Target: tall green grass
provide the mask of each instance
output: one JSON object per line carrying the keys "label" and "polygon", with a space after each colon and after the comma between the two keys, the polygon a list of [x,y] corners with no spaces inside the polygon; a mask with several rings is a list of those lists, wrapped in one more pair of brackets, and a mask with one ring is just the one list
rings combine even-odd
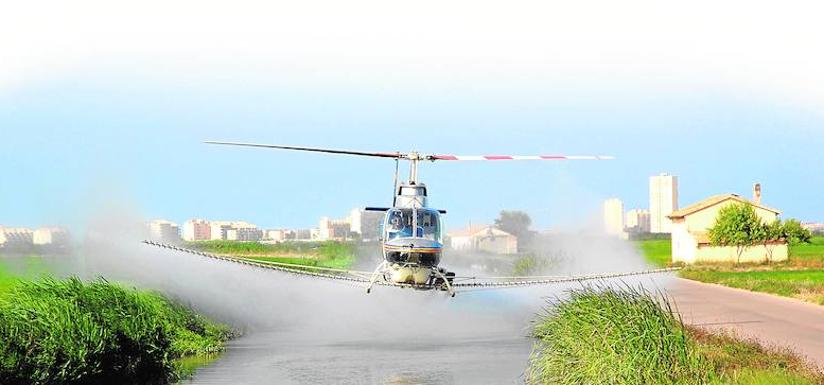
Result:
{"label": "tall green grass", "polygon": [[571,292],[569,298],[556,300],[539,319],[534,329],[534,335],[538,339],[526,375],[528,384],[591,385],[607,384],[622,385],[649,384],[711,384],[716,385],[729,384],[744,385],[767,384],[813,384],[824,383],[821,374],[791,353],[762,347],[754,342],[741,340],[729,335],[716,335],[697,329],[685,327],[664,295],[630,287],[616,289],[609,287],[587,286]]}
{"label": "tall green grass", "polygon": [[572,291],[569,298],[553,302],[534,329],[534,334],[540,341],[532,357],[528,373],[528,382],[532,384],[699,384],[709,382],[711,373],[706,370],[708,363],[697,351],[681,322],[674,316],[667,302],[660,304],[654,296],[642,290],[629,287],[619,290],[587,286],[580,290]]}
{"label": "tall green grass", "polygon": [[62,280],[44,278],[36,281],[17,280],[0,295],[0,384],[8,385],[25,384],[92,384],[161,383],[173,380],[177,377],[175,359],[185,355],[219,351],[230,333],[228,328],[210,322],[198,315],[158,294],[127,288],[102,280],[85,283],[76,278]]}

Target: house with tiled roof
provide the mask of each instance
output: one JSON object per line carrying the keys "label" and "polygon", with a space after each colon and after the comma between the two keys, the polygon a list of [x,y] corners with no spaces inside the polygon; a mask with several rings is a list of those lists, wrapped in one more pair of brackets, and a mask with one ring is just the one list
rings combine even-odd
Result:
{"label": "house with tiled roof", "polygon": [[723,194],[713,196],[679,210],[673,212],[667,216],[672,222],[672,262],[676,263],[681,262],[689,264],[699,262],[753,262],[780,261],[788,259],[788,249],[785,241],[770,242],[766,245],[758,245],[746,248],[739,257],[737,247],[712,246],[709,237],[709,230],[714,224],[720,210],[730,205],[744,203],[751,204],[757,216],[765,223],[770,223],[777,220],[781,212],[768,206],[761,204],[760,185],[756,185],[753,200],[748,200],[736,194]]}
{"label": "house with tiled roof", "polygon": [[491,225],[471,225],[466,228],[454,231],[448,233],[449,243],[451,248],[456,250],[477,251],[481,251],[498,254],[512,254],[517,253],[518,241],[517,237],[509,233],[499,229]]}

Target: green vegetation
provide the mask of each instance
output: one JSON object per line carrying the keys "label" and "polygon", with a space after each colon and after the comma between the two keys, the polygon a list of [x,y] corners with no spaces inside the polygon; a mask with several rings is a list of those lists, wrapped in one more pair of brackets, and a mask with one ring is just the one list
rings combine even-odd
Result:
{"label": "green vegetation", "polygon": [[223,254],[263,261],[324,267],[346,269],[350,268],[355,261],[355,245],[351,243],[333,241],[313,242],[285,242],[274,244],[264,244],[257,242],[220,241],[199,241],[195,242],[187,242],[185,246],[192,249],[219,254]]}
{"label": "green vegetation", "polygon": [[760,270],[744,268],[724,268],[716,266],[696,266],[684,270],[680,273],[681,277],[703,282],[712,283],[754,291],[774,294],[803,300],[824,305],[824,270],[814,269],[793,270],[783,269]]}
{"label": "green vegetation", "polygon": [[754,343],[742,341],[729,336],[709,334],[700,330],[685,327],[674,313],[666,299],[643,290],[627,287],[622,290],[599,287],[586,287],[570,293],[569,299],[555,301],[537,322],[533,333],[538,340],[527,373],[527,382],[531,384],[773,384],[816,384],[824,380],[818,373],[796,357],[788,353],[766,349]]}
{"label": "green vegetation", "polygon": [[824,266],[824,236],[818,236],[810,239],[810,243],[806,243],[791,245],[790,250],[790,261],[797,265]]}
{"label": "green vegetation", "polygon": [[[784,262],[765,264],[737,264],[727,263],[703,264],[688,266],[678,273],[681,277],[703,282],[719,284],[732,287],[784,296],[824,305],[824,237],[818,236],[809,239],[809,243],[790,243],[790,259]],[[670,241],[636,241],[636,245],[650,264],[663,267],[668,265],[670,260]]]}
{"label": "green vegetation", "polygon": [[494,226],[499,229],[515,236],[518,238],[519,248],[522,250],[530,245],[535,236],[535,233],[529,230],[532,221],[530,217],[526,212],[515,210],[503,210],[499,213],[499,217],[495,219]]}
{"label": "green vegetation", "polygon": [[811,238],[810,232],[802,227],[797,220],[791,219],[783,223],[779,220],[769,223],[764,223],[756,213],[752,205],[747,203],[741,203],[723,207],[719,212],[714,224],[709,230],[710,242],[715,246],[732,246],[736,247],[739,263],[742,254],[747,247],[763,244],[767,250],[767,263],[771,260],[771,249],[765,246],[770,242],[784,239],[792,245],[809,242]]}
{"label": "green vegetation", "polygon": [[672,245],[671,240],[667,239],[668,240],[648,240],[635,242],[638,248],[639,248],[650,264],[659,267],[665,267],[671,263]]}
{"label": "green vegetation", "polygon": [[513,262],[512,275],[517,276],[531,276],[539,274],[544,271],[548,270],[553,265],[553,261],[548,258],[542,258],[532,254],[528,254],[520,257]]}
{"label": "green vegetation", "polygon": [[0,342],[0,383],[5,385],[26,384],[53,384],[166,383],[179,378],[186,368],[176,360],[181,357],[219,352],[231,334],[227,327],[213,323],[159,294],[128,288],[99,279],[91,282],[83,282],[76,278],[61,280],[50,278],[29,279],[12,276],[0,266]]}

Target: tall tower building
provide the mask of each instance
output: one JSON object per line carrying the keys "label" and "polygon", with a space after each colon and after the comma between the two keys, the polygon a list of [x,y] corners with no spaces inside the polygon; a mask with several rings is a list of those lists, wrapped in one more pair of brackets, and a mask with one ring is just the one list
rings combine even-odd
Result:
{"label": "tall tower building", "polygon": [[623,216],[624,212],[624,206],[622,200],[615,198],[606,200],[604,203],[603,214],[605,232],[610,235],[619,235],[623,233],[624,229],[624,220]]}
{"label": "tall tower building", "polygon": [[659,175],[650,177],[650,191],[649,195],[650,201],[649,207],[650,213],[650,233],[671,233],[671,229],[672,225],[670,219],[666,217],[674,211],[678,210],[678,183],[677,176],[663,173]]}

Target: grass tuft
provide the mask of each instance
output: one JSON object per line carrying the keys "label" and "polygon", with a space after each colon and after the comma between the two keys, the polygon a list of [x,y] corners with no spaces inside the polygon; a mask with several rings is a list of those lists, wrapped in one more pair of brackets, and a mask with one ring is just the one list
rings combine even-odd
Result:
{"label": "grass tuft", "polygon": [[36,281],[18,280],[0,294],[0,370],[0,384],[68,384],[151,383],[175,380],[177,376],[175,359],[186,355],[219,351],[230,334],[229,328],[213,323],[156,293],[140,291],[120,286],[101,279],[86,283],[76,278],[62,280],[44,278]]}
{"label": "grass tuft", "polygon": [[552,300],[549,307],[539,318],[534,329],[534,336],[538,339],[526,375],[527,384],[591,385],[602,384],[628,385],[641,384],[731,384],[746,385],[769,384],[824,384],[821,374],[791,352],[765,348],[753,341],[744,341],[729,335],[712,334],[699,329],[685,327],[664,295],[628,286],[618,289],[595,285],[571,291],[568,298]]}
{"label": "grass tuft", "polygon": [[604,287],[585,286],[581,290],[571,291],[569,299],[556,299],[540,319],[534,330],[534,335],[540,340],[532,357],[527,382],[537,384],[640,384],[649,383],[690,384],[707,383],[711,375],[705,369],[708,365],[707,360],[696,351],[695,344],[688,336],[679,319],[675,318],[667,301],[663,306],[645,290],[626,287],[622,290]]}

